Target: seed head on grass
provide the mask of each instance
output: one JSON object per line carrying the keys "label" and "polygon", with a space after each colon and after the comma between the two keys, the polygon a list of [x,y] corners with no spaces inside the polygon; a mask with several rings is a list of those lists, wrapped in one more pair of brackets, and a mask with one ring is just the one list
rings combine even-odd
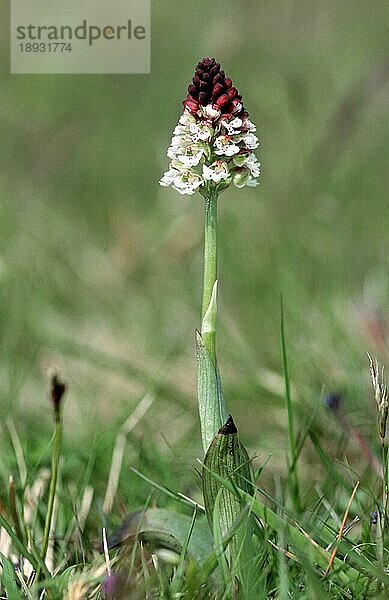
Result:
{"label": "seed head on grass", "polygon": [[[54,506],[57,490],[57,485],[59,465],[61,456],[62,426],[61,409],[62,399],[66,389],[66,385],[60,378],[57,372],[53,371],[50,375],[51,387],[50,394],[54,412],[54,431],[52,449],[51,471],[49,492],[42,544],[41,553],[42,562],[45,563],[49,547],[49,538],[53,524]],[[39,569],[36,576],[38,582],[40,578],[41,572]]]}
{"label": "seed head on grass", "polygon": [[217,187],[218,191],[224,190],[232,183],[239,188],[246,186],[256,186],[260,170],[260,165],[252,151],[258,147],[258,139],[255,133],[256,129],[243,105],[241,96],[214,58],[205,58],[197,64],[192,82],[188,85],[188,95],[183,102],[184,110],[175,129],[167,155],[171,160],[170,166],[161,179],[160,184],[166,187],[171,185],[181,194],[191,195],[198,191],[205,196],[210,188]]}
{"label": "seed head on grass", "polygon": [[379,433],[382,441],[384,440],[386,433],[386,429],[389,410],[388,391],[386,381],[384,375],[384,368],[380,371],[377,359],[373,360],[371,356],[368,353],[371,379],[378,412],[379,422]]}
{"label": "seed head on grass", "polygon": [[60,420],[61,406],[61,401],[66,390],[66,385],[60,378],[57,372],[53,371],[50,376],[51,386],[50,394],[53,407],[55,420],[56,422]]}

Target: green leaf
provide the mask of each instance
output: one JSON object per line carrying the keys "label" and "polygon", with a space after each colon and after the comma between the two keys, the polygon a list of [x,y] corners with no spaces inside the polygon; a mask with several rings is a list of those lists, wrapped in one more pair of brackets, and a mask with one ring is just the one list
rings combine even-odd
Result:
{"label": "green leaf", "polygon": [[230,415],[225,424],[214,438],[205,456],[202,476],[204,501],[208,522],[212,529],[213,513],[217,495],[221,492],[220,509],[222,517],[225,521],[221,526],[223,535],[228,531],[242,511],[241,503],[235,494],[231,494],[214,476],[214,473],[228,480],[235,486],[253,494],[254,488],[251,481],[252,477],[249,458],[246,451],[239,441],[236,427]]}
{"label": "green leaf", "polygon": [[[243,506],[238,494],[233,493],[222,484],[219,478],[226,478],[236,489],[241,488],[250,494],[254,493],[250,460],[245,449],[240,443],[235,425],[230,415],[225,424],[219,431],[212,442],[205,456],[202,476],[204,500],[207,518],[210,526],[214,533],[215,539],[222,539],[236,524],[241,517]],[[231,566],[236,566],[239,561],[239,556],[247,554],[247,550],[252,532],[250,525],[250,518],[246,518],[240,525],[227,548],[226,557]]]}
{"label": "green leaf", "polygon": [[227,410],[224,399],[217,365],[215,366],[211,359],[200,332],[196,330],[196,350],[198,369],[198,401],[201,431],[203,446],[205,454],[218,431],[223,425],[227,418]]}
{"label": "green leaf", "polygon": [[225,536],[223,536],[223,530],[221,525],[223,521],[223,514],[221,514],[222,494],[222,490],[220,489],[216,496],[213,511],[212,528],[214,540],[215,552],[220,571],[221,572],[225,589],[227,589],[231,583],[231,579],[228,567],[227,557],[225,552],[227,545],[225,542]]}
{"label": "green leaf", "polygon": [[137,537],[156,546],[173,550],[179,554],[187,547],[188,556],[201,565],[213,551],[212,539],[204,519],[197,518],[195,522],[189,516],[169,510],[156,508],[132,513],[115,534],[108,540],[109,548],[117,546],[132,538]]}

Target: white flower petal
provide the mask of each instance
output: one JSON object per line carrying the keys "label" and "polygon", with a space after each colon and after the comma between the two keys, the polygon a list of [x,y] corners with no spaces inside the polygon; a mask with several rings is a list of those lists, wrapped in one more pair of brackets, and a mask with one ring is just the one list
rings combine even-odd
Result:
{"label": "white flower petal", "polygon": [[252,133],[247,133],[243,138],[246,148],[251,149],[256,149],[258,146],[258,140],[257,136]]}
{"label": "white flower petal", "polygon": [[211,128],[207,126],[201,127],[196,124],[191,124],[189,128],[190,134],[193,141],[195,142],[208,140],[211,136]]}
{"label": "white flower petal", "polygon": [[251,174],[254,178],[259,176],[260,174],[260,164],[254,154],[250,154],[247,158],[246,163],[246,165],[249,169]]}
{"label": "white flower petal", "polygon": [[177,160],[182,163],[185,167],[189,167],[196,166],[198,165],[203,155],[204,151],[204,150],[200,149],[197,153],[193,154],[189,153],[185,154],[181,154],[177,155]]}
{"label": "white flower petal", "polygon": [[176,135],[183,135],[181,134],[185,133],[186,129],[185,127],[181,125],[177,125],[173,131],[173,134]]}
{"label": "white flower petal", "polygon": [[208,167],[207,165],[203,165],[203,178],[208,181],[212,181],[218,183],[228,178],[229,177],[229,173],[227,164],[221,160],[216,161]]}
{"label": "white flower petal", "polygon": [[182,194],[186,194],[191,195],[204,183],[202,178],[196,173],[194,173],[189,169],[176,176],[173,183],[173,187]]}
{"label": "white flower petal", "polygon": [[173,136],[171,142],[171,146],[173,147],[180,148],[182,145],[182,141],[183,141],[181,136]]}
{"label": "white flower petal", "polygon": [[235,117],[230,123],[231,126],[236,129],[241,127],[242,125],[242,121],[239,117]]}
{"label": "white flower petal", "polygon": [[215,154],[219,155],[232,156],[239,153],[240,149],[239,147],[233,144],[231,144],[219,150],[215,151]]}
{"label": "white flower petal", "polygon": [[219,119],[221,112],[219,109],[213,107],[211,103],[206,106],[201,108],[204,115],[205,116],[213,120]]}
{"label": "white flower petal", "polygon": [[246,184],[249,187],[257,187],[259,184],[259,182],[254,178],[250,178]]}
{"label": "white flower petal", "polygon": [[179,175],[179,171],[176,171],[178,170],[170,168],[172,169],[170,169],[164,173],[163,177],[161,178],[159,182],[161,186],[166,187],[170,186],[173,182],[175,178]]}
{"label": "white flower petal", "polygon": [[176,158],[177,154],[177,149],[170,147],[169,147],[167,151],[167,156],[172,160]]}
{"label": "white flower petal", "polygon": [[[236,115],[242,108],[241,103],[234,99],[234,110],[233,115],[221,115],[221,111],[210,104],[206,107],[200,106],[196,116],[186,108],[174,129],[171,142],[166,154],[172,160],[169,167],[160,180],[160,185],[166,187],[171,185],[181,194],[191,195],[208,181],[225,188],[232,182],[238,187],[259,185],[256,179],[260,173],[260,164],[252,151],[258,147],[258,138],[253,134],[256,130],[255,126],[246,116],[242,118]],[[213,156],[219,157],[210,164],[204,164],[207,157]]]}
{"label": "white flower petal", "polygon": [[245,118],[247,119],[244,119],[243,124],[244,129],[246,129],[250,132],[255,132],[256,130],[256,126],[251,122],[249,118]]}
{"label": "white flower petal", "polygon": [[204,180],[208,181],[212,180],[213,171],[208,166],[204,164],[203,167],[203,176]]}
{"label": "white flower petal", "polygon": [[232,156],[236,154],[241,150],[237,145],[236,146],[230,136],[219,135],[215,141],[215,146],[217,149],[214,154],[221,155]]}
{"label": "white flower petal", "polygon": [[242,126],[242,121],[239,117],[235,117],[235,118],[231,120],[226,118],[223,119],[221,123],[224,127],[229,135],[232,135],[240,133],[240,129]]}
{"label": "white flower petal", "polygon": [[189,127],[191,123],[195,123],[196,121],[195,117],[189,112],[184,112],[181,116],[179,120],[179,123],[185,127]]}
{"label": "white flower petal", "polygon": [[233,114],[238,113],[243,109],[243,107],[242,103],[238,101],[239,102],[234,103],[234,105]]}

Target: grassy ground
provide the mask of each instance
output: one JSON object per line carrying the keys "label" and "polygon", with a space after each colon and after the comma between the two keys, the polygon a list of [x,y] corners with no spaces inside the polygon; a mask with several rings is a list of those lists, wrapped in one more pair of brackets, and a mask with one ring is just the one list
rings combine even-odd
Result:
{"label": "grassy ground", "polygon": [[[258,467],[270,457],[261,477],[261,487],[288,504],[288,436],[280,342],[280,294],[284,300],[286,336],[296,432],[306,438],[299,460],[300,516],[313,536],[317,531],[309,516],[324,509],[323,494],[335,531],[342,516],[357,478],[362,480],[349,520],[359,514],[368,529],[369,514],[377,508],[379,485],[355,436],[324,406],[323,399],[331,391],[341,392],[344,413],[379,458],[379,446],[366,351],[388,362],[388,291],[387,262],[388,112],[387,5],[382,2],[238,2],[171,2],[152,5],[152,73],[140,76],[9,76],[6,9],[2,9],[1,97],[0,204],[0,443],[1,502],[8,506],[8,477],[13,472],[18,494],[24,489],[23,468],[15,457],[16,431],[24,454],[29,486],[50,466],[52,418],[48,406],[47,368],[58,367],[70,386],[64,405],[64,445],[61,472],[62,500],[57,535],[63,538],[79,494],[94,490],[81,541],[73,532],[62,566],[91,560],[104,523],[111,532],[127,512],[143,507],[153,487],[130,471],[131,466],[170,488],[201,500],[195,458],[201,455],[195,391],[194,328],[199,325],[202,269],[202,199],[198,196],[187,199],[156,185],[168,161],[165,154],[195,62],[204,56],[216,56],[241,92],[261,138],[262,185],[254,190],[229,191],[221,197],[219,222],[220,272],[218,352],[226,396],[242,437]],[[339,583],[322,584],[305,557],[302,572],[267,548],[265,594],[276,597],[277,569],[281,571],[280,597],[305,597],[307,587],[327,585],[329,597],[342,597]],[[151,405],[128,435],[117,493],[105,522],[102,511],[116,436],[128,416],[146,395]],[[164,493],[153,492],[151,502],[161,507],[176,506]],[[353,540],[377,543],[357,526]],[[41,521],[45,511],[44,501],[35,518]],[[293,576],[281,578],[289,567]]]}

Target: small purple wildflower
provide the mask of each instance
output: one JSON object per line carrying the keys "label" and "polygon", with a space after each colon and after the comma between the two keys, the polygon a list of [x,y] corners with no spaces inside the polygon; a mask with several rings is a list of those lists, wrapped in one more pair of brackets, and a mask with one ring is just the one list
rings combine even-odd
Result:
{"label": "small purple wildflower", "polygon": [[335,412],[338,411],[342,403],[342,397],[340,393],[336,392],[331,392],[325,397],[324,402],[325,406],[330,410]]}
{"label": "small purple wildflower", "polygon": [[125,591],[126,587],[127,581],[123,574],[115,572],[111,572],[106,574],[102,586],[103,591],[108,599],[112,599],[121,597],[121,594]]}

